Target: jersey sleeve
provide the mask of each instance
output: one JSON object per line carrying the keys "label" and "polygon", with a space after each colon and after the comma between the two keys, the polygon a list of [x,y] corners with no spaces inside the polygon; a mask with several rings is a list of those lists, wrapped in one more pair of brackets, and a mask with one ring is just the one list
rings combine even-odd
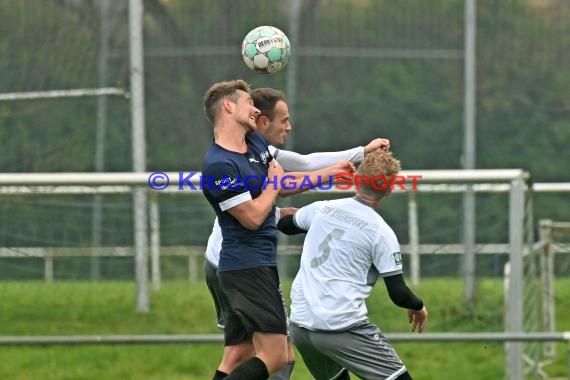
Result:
{"label": "jersey sleeve", "polygon": [[221,211],[225,211],[252,199],[251,194],[245,186],[241,186],[240,172],[238,168],[226,162],[211,164],[202,174],[202,181],[201,185],[205,195],[219,206]]}
{"label": "jersey sleeve", "polygon": [[394,232],[390,229],[379,234],[374,245],[372,256],[373,263],[378,271],[380,276],[384,277],[402,273],[402,261],[399,242]]}
{"label": "jersey sleeve", "polygon": [[312,221],[314,217],[320,209],[322,202],[315,202],[303,207],[296,211],[293,221],[297,227],[305,231],[308,231]]}
{"label": "jersey sleeve", "polygon": [[277,150],[272,154],[285,171],[310,171],[319,170],[333,165],[342,160],[348,160],[354,163],[360,163],[364,158],[364,147],[357,147],[348,150],[333,152],[320,152],[303,155],[291,151],[283,150]]}

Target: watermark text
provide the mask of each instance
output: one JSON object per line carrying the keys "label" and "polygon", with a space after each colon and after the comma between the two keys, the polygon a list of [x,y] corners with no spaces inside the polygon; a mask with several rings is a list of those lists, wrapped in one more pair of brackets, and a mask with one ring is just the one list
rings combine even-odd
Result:
{"label": "watermark text", "polygon": [[[201,175],[197,172],[178,172],[177,191],[187,190],[200,191],[205,189],[225,191],[229,190],[238,191],[243,190],[256,191],[270,189],[280,189],[288,191],[323,190],[329,190],[333,188],[343,191],[358,191],[361,187],[366,186],[378,191],[391,190],[417,190],[417,184],[423,175],[398,175],[390,176],[378,175],[373,177],[345,172],[341,172],[334,176],[312,176],[308,175],[300,176],[295,176],[287,174],[281,177],[272,177],[251,175],[243,177],[224,176],[217,178],[213,176]],[[170,177],[164,172],[152,172],[148,178],[148,185],[152,190],[161,191],[167,189],[170,185]]]}

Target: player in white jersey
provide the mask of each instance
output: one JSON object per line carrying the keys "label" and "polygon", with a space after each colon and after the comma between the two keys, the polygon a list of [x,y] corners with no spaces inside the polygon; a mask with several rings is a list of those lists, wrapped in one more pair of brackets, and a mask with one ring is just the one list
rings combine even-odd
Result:
{"label": "player in white jersey", "polygon": [[408,317],[414,331],[422,332],[427,321],[427,311],[422,301],[406,286],[402,273],[402,262],[398,240],[392,229],[375,210],[383,198],[391,193],[390,185],[382,187],[385,178],[389,179],[398,173],[401,164],[389,152],[377,150],[366,157],[356,173],[369,179],[378,176],[373,184],[359,185],[356,196],[351,198],[316,202],[299,209],[296,213],[281,218],[278,224],[280,231],[291,234],[307,231],[302,253],[300,269],[293,283],[291,294],[291,310],[289,330],[294,342],[312,375],[318,380],[333,379],[349,379],[349,371],[364,379],[411,379],[406,368],[380,329],[369,321],[365,301],[379,277],[383,278],[392,301],[398,306],[408,309]]}
{"label": "player in white jersey", "polygon": [[[286,171],[312,171],[329,167],[342,160],[348,160],[354,163],[361,162],[368,153],[380,148],[389,149],[389,140],[380,138],[374,139],[367,145],[336,152],[323,152],[304,155],[289,151],[277,149],[274,145],[284,145],[287,136],[292,130],[285,96],[282,92],[269,88],[261,88],[252,91],[251,96],[255,105],[261,112],[257,119],[258,131],[268,140],[270,153]],[[217,270],[223,238],[217,217],[214,222],[212,233],[208,239],[207,248],[205,254],[205,275],[207,284],[215,304],[219,327],[224,327],[223,313],[228,307],[217,277]],[[251,355],[253,346],[248,349],[242,346],[225,346],[223,364],[231,367],[236,363]],[[274,380],[281,379],[285,380],[289,378],[294,365],[294,353],[290,344],[288,351],[289,360],[286,367],[281,371],[270,378]],[[276,214],[278,220],[279,211],[277,207]]]}

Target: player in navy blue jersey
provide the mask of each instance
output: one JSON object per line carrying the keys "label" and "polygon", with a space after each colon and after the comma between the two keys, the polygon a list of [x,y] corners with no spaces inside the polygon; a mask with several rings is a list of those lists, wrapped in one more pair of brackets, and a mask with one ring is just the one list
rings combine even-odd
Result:
{"label": "player in navy blue jersey", "polygon": [[[221,227],[225,232],[222,249],[226,253],[220,256],[218,271],[224,271],[263,266],[271,266],[276,265],[276,232],[273,202],[279,191],[279,183],[268,183],[264,192],[262,180],[266,176],[280,178],[283,172],[276,164],[270,155],[264,138],[256,132],[245,134],[245,142],[247,146],[247,151],[243,153],[234,152],[224,148],[217,143],[212,145],[205,156],[202,173],[202,177],[208,177],[214,179],[209,183],[203,183],[204,194],[215,210]],[[238,215],[234,217],[235,208],[249,201],[253,201],[263,195],[265,199],[258,201],[262,207],[253,210],[245,209]],[[273,173],[268,174],[268,164]],[[251,240],[247,245],[242,243]],[[247,183],[243,182],[247,177]],[[258,254],[263,251],[263,255]]]}
{"label": "player in navy blue jersey", "polygon": [[[224,315],[225,325],[224,334],[226,346],[250,340],[255,348],[255,356],[245,361],[235,368],[227,367],[223,360],[213,379],[265,379],[283,367],[287,361],[286,319],[279,291],[276,254],[277,234],[274,201],[281,191],[283,171],[270,154],[264,137],[256,132],[256,121],[259,111],[253,104],[248,85],[241,80],[216,83],[207,92],[204,101],[205,112],[214,129],[214,142],[205,155],[202,176],[209,181],[202,186],[204,194],[216,212],[222,232],[223,240],[219,262],[218,275],[222,289],[230,305]],[[338,167],[325,173],[332,175],[355,168],[347,161],[343,168]],[[270,178],[270,182],[263,186],[264,177]],[[287,174],[294,177],[294,173]]]}

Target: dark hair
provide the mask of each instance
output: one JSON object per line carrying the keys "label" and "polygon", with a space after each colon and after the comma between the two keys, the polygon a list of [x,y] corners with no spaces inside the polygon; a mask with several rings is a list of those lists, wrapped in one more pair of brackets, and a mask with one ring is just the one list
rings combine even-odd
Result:
{"label": "dark hair", "polygon": [[226,81],[216,83],[209,88],[204,97],[204,111],[209,122],[213,125],[215,124],[218,114],[218,105],[220,100],[227,97],[233,102],[237,102],[237,91],[240,90],[249,93],[251,92],[250,86],[244,81],[238,78],[238,80]]}
{"label": "dark hair", "polygon": [[266,116],[269,120],[273,120],[274,116],[275,106],[278,101],[282,101],[286,102],[286,98],[285,94],[281,91],[270,88],[260,88],[253,90],[250,94],[253,100],[254,106],[259,109],[262,115]]}

